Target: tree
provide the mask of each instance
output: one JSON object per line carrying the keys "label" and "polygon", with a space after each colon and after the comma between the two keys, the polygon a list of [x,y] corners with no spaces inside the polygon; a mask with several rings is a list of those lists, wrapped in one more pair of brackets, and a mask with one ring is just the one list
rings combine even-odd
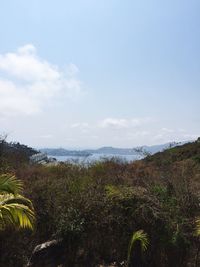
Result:
{"label": "tree", "polygon": [[34,211],[31,201],[23,196],[21,194],[23,187],[22,182],[19,180],[15,178],[17,177],[7,174],[3,174],[5,175],[0,175],[0,230],[2,230],[6,228],[7,227],[12,226],[18,228],[26,228],[33,229],[34,222],[35,218]]}

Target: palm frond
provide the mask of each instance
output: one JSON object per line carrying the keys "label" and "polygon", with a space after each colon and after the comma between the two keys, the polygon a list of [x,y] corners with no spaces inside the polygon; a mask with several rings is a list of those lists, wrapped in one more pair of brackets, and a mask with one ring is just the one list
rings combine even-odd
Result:
{"label": "palm frond", "polygon": [[2,228],[4,228],[9,225],[12,225],[19,228],[28,228],[33,229],[34,219],[35,221],[34,211],[25,205],[16,203],[12,203],[10,204],[0,205],[0,224]]}
{"label": "palm frond", "polygon": [[200,236],[200,216],[196,221],[196,235],[199,236]]}
{"label": "palm frond", "polygon": [[14,204],[21,204],[26,206],[30,209],[32,210],[34,209],[32,203],[28,198],[24,197],[21,195],[16,195],[14,198],[14,196],[10,194],[6,194],[4,195],[0,195],[0,203],[1,205]]}
{"label": "palm frond", "polygon": [[33,229],[34,222],[35,220],[35,216],[33,206],[31,201],[21,195],[20,194],[23,188],[22,182],[15,177],[15,176],[8,174],[3,174],[5,175],[0,175],[0,231],[8,226],[13,226],[19,228],[26,228]]}
{"label": "palm frond", "polygon": [[139,241],[141,246],[142,252],[146,251],[148,247],[149,243],[149,239],[147,234],[142,230],[137,230],[139,231],[134,232],[130,241],[128,249],[128,260],[127,260],[129,264],[130,260],[131,254],[134,248],[135,243]]}
{"label": "palm frond", "polygon": [[23,188],[22,182],[19,180],[13,175],[7,174],[2,174],[4,175],[0,175],[0,194],[4,194],[7,193],[17,195],[15,194],[20,194]]}

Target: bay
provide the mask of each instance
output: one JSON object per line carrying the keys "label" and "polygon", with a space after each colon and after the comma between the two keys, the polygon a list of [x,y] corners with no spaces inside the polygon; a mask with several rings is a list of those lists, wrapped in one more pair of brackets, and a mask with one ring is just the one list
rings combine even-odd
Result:
{"label": "bay", "polygon": [[51,157],[55,158],[58,162],[67,162],[81,164],[86,164],[93,163],[97,161],[100,161],[112,159],[121,160],[121,161],[130,162],[144,158],[142,157],[144,156],[136,155],[130,155],[112,154],[105,154],[95,153],[93,154],[85,157],[83,156],[55,156],[51,155]]}

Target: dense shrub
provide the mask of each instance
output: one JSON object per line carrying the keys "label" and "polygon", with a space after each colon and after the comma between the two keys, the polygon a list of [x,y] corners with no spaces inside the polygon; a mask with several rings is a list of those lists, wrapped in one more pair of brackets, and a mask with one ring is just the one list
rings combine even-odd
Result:
{"label": "dense shrub", "polygon": [[[23,168],[7,160],[7,170],[15,173],[17,177],[23,180],[26,188],[25,195],[32,200],[37,214],[37,225],[34,233],[22,232],[1,233],[0,266],[15,267],[23,266],[35,245],[53,238],[63,238],[66,243],[69,259],[67,266],[95,266],[101,262],[121,262],[127,259],[127,250],[130,238],[133,232],[142,228],[148,235],[150,239],[150,245],[145,257],[146,264],[153,267],[176,266],[189,266],[189,262],[194,265],[198,244],[197,239],[194,235],[195,223],[195,218],[199,216],[200,168],[198,161],[190,154],[188,150],[197,157],[199,148],[195,148],[190,145],[170,150],[147,159],[131,163],[109,160],[92,164],[88,166],[75,165],[67,163],[56,166],[30,165],[27,161],[23,161]],[[199,142],[192,145],[199,146]],[[179,160],[178,155],[182,155]]]}

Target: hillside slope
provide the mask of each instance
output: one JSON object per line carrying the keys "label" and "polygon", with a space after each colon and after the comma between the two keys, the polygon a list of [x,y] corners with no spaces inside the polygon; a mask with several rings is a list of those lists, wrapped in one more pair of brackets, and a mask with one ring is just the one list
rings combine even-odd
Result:
{"label": "hillside slope", "polygon": [[189,143],[187,143],[183,145],[170,148],[162,152],[159,152],[151,156],[146,157],[144,161],[147,162],[153,162],[158,165],[158,166],[167,164],[168,165],[173,163],[176,162],[190,159],[198,162],[199,161],[200,163],[200,140],[198,139],[197,141]]}

